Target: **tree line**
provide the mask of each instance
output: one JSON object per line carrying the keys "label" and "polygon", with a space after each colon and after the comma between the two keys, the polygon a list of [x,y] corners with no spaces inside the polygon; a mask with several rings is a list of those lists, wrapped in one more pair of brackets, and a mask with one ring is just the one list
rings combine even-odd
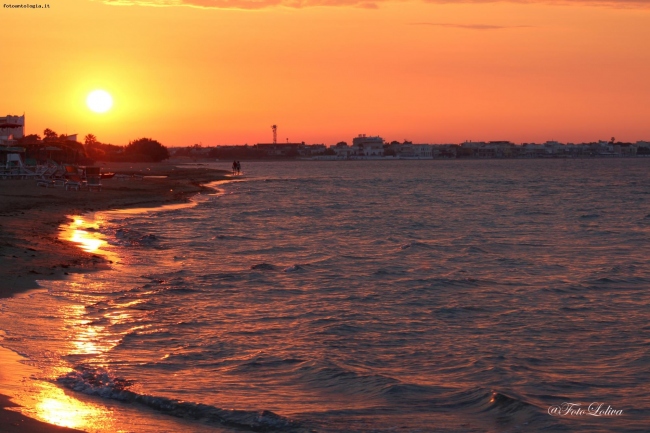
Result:
{"label": "tree line", "polygon": [[96,136],[92,134],[85,135],[84,143],[70,140],[64,133],[60,135],[48,128],[43,131],[43,138],[37,134],[31,134],[17,140],[17,144],[26,149],[26,158],[30,158],[39,162],[43,162],[49,159],[62,163],[92,164],[96,161],[117,162],[159,162],[169,158],[169,152],[166,146],[151,138],[141,138],[131,141],[127,145],[123,146],[102,143],[98,141]]}

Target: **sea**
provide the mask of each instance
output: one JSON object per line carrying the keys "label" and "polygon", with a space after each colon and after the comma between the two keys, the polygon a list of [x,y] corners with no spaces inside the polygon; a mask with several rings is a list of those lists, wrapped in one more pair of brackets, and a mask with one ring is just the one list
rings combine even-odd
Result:
{"label": "sea", "polygon": [[[73,240],[109,265],[96,272],[69,275],[68,280],[40,282],[43,288],[0,300],[0,345],[17,353],[26,375],[2,381],[0,391],[14,396],[31,417],[92,432],[649,432],[650,420],[650,159],[586,159],[243,162],[242,175],[211,184],[211,191],[194,196],[188,203],[154,209],[115,210],[75,216],[59,229],[62,239]],[[214,162],[207,165],[229,171],[230,162]]]}

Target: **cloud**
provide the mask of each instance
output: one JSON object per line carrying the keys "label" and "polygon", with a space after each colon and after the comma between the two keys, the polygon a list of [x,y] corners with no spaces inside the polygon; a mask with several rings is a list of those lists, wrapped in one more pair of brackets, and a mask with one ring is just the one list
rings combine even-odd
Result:
{"label": "cloud", "polygon": [[502,29],[523,28],[528,28],[532,26],[519,25],[521,26],[501,26],[497,25],[475,24],[463,24],[441,23],[435,23],[421,22],[419,23],[413,23],[410,25],[431,26],[444,27],[464,29],[485,31],[486,30],[498,30]]}
{"label": "cloud", "polygon": [[[292,8],[302,8],[319,6],[328,7],[339,7],[344,6],[371,9],[377,9],[380,3],[389,1],[394,2],[407,0],[272,0],[103,0],[105,4],[120,5],[165,6],[187,6],[201,8],[240,9],[260,9],[280,6]],[[588,6],[599,6],[619,8],[650,8],[650,0],[504,0],[514,3],[548,4],[565,5],[577,4]],[[447,4],[456,3],[495,3],[502,0],[418,0],[427,3]],[[495,29],[488,25],[486,28],[468,27],[480,30],[488,30]]]}

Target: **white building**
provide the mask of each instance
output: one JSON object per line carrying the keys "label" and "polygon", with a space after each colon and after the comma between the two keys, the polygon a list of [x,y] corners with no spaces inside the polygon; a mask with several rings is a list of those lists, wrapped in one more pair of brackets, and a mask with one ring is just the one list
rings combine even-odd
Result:
{"label": "white building", "polygon": [[353,155],[364,156],[384,156],[384,148],[383,150],[384,141],[381,137],[377,136],[366,136],[365,134],[361,134],[354,138],[353,137],[352,153]]}
{"label": "white building", "polygon": [[353,154],[351,153],[353,152],[352,148],[345,143],[343,142],[330,146],[330,149],[334,151],[337,159],[348,159],[348,157]]}
{"label": "white building", "polygon": [[25,116],[16,116],[8,115],[4,117],[0,117],[0,141],[8,141],[12,139],[17,139],[25,137],[25,131],[24,127],[25,123]]}
{"label": "white building", "polygon": [[416,144],[406,143],[400,145],[397,149],[398,154],[399,158],[404,159],[433,159],[433,150],[431,145],[425,144]]}

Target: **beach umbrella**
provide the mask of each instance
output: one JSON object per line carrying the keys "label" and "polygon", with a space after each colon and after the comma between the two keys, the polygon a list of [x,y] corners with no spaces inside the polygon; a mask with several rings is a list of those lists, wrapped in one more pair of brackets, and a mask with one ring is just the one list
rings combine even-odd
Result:
{"label": "beach umbrella", "polygon": [[48,159],[52,159],[52,152],[55,151],[61,151],[63,150],[59,148],[54,146],[48,146],[43,149],[48,152]]}

